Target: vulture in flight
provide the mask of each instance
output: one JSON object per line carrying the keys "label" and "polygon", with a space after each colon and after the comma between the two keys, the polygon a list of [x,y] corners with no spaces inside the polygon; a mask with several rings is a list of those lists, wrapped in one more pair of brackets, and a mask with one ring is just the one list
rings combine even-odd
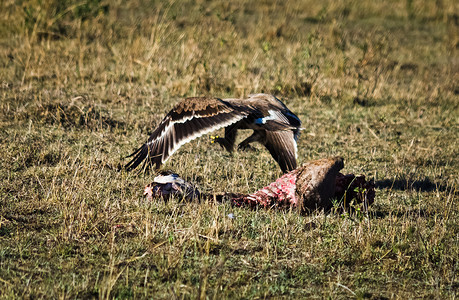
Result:
{"label": "vulture in flight", "polygon": [[226,99],[199,97],[185,99],[178,103],[165,117],[144,144],[128,157],[134,157],[125,167],[127,171],[134,170],[141,162],[154,164],[157,169],[176,151],[184,144],[198,137],[221,128],[225,126],[225,137],[215,137],[214,140],[230,152],[233,150],[238,129],[253,129],[253,134],[239,144],[238,149],[248,148],[251,142],[259,142],[265,146],[276,161],[284,173],[293,170],[297,167],[297,141],[300,132],[301,120],[293,113],[278,99],[272,95],[266,94],[254,94],[245,99]]}

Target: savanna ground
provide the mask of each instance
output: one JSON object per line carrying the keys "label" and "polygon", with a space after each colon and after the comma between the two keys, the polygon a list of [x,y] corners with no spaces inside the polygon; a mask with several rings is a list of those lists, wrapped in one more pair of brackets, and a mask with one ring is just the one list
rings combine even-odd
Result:
{"label": "savanna ground", "polygon": [[[0,2],[0,156],[0,298],[278,298],[455,298],[459,288],[458,263],[459,77],[459,3],[453,0],[421,1],[222,1],[72,1],[6,0]],[[362,173],[376,181],[376,201],[367,214],[359,212],[348,214],[316,212],[302,217],[295,211],[253,210],[212,203],[181,203],[179,198],[165,203],[144,200],[143,187],[154,175],[117,172],[118,166],[128,162],[123,158],[140,145],[174,103],[187,96],[242,97],[255,92],[275,93],[302,119],[304,128],[299,143],[299,162],[336,155],[345,157],[345,172]],[[266,150],[258,146],[255,152],[224,153],[205,136],[181,148],[164,166],[199,184],[205,192],[252,192],[277,178],[281,172]]]}

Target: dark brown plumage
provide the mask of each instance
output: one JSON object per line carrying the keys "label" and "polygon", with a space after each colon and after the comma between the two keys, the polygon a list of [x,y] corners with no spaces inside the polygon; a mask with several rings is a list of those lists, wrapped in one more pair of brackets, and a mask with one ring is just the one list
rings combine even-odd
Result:
{"label": "dark brown plumage", "polygon": [[134,169],[142,162],[154,164],[157,169],[182,145],[206,133],[225,127],[225,137],[214,139],[228,151],[233,150],[238,129],[253,129],[254,131],[252,135],[239,144],[239,148],[246,148],[251,143],[256,141],[262,143],[279,164],[283,172],[287,172],[296,168],[296,156],[297,152],[296,141],[298,139],[301,122],[298,117],[289,110],[282,102],[272,95],[262,94],[255,94],[246,99],[191,98],[187,98],[180,102],[168,113],[148,139],[149,140],[132,154],[133,158],[125,167],[128,171]]}

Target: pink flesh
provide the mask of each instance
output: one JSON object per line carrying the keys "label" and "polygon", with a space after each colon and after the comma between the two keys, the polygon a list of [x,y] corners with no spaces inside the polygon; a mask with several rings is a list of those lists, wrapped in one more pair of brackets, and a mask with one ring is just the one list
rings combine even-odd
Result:
{"label": "pink flesh", "polygon": [[280,207],[287,206],[296,206],[298,202],[295,191],[296,189],[296,182],[297,176],[296,172],[290,172],[277,179],[276,181],[254,193],[240,198],[233,199],[236,205],[240,205],[245,202],[245,203],[253,205],[261,205],[265,207],[276,206]]}

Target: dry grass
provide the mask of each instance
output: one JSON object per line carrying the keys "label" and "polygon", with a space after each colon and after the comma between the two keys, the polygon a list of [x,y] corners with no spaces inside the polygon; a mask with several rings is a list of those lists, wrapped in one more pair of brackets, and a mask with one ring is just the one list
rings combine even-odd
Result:
{"label": "dry grass", "polygon": [[[0,298],[271,298],[455,298],[458,291],[458,245],[459,95],[458,51],[459,45],[458,4],[454,0],[430,1],[233,1],[229,2],[197,1],[154,2],[145,1],[21,1],[0,2],[0,152]],[[255,211],[212,203],[146,202],[142,195],[143,186],[151,181],[152,175],[138,175],[115,171],[125,156],[142,143],[167,110],[182,97],[200,95],[241,97],[253,92],[269,92],[278,95],[302,119],[305,129],[299,143],[300,162],[332,155],[343,155],[347,172],[363,173],[377,181],[376,201],[368,216],[315,213],[304,217],[288,211]],[[182,148],[165,166],[200,185],[204,191],[251,192],[280,176],[278,167],[264,149],[230,156],[208,142],[206,136]]]}

